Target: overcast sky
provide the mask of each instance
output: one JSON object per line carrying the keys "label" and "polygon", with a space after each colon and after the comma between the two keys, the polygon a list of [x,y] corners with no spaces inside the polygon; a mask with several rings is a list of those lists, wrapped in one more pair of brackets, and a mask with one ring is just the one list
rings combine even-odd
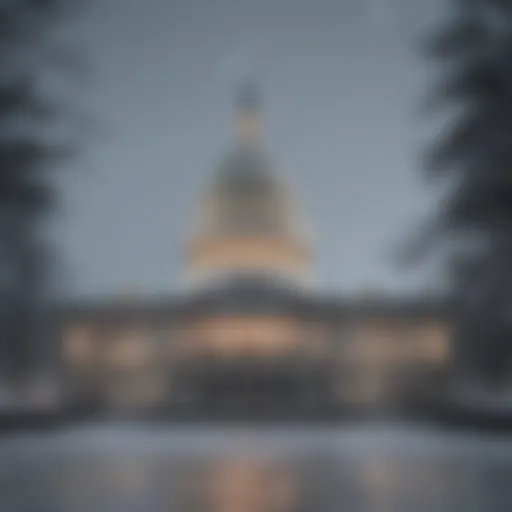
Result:
{"label": "overcast sky", "polygon": [[238,78],[249,72],[259,78],[265,97],[265,139],[268,149],[293,180],[307,216],[315,231],[320,285],[348,294],[363,289],[403,290],[418,287],[426,278],[419,273],[406,275],[394,268],[388,257],[394,245],[433,204],[433,194],[420,179],[417,158],[428,131],[417,110],[433,79],[433,65],[422,58],[412,42],[442,18],[444,0],[100,0],[72,26],[72,38],[78,43],[94,71],[87,86],[77,93],[101,127],[101,134],[86,141],[82,155],[64,181],[65,213],[58,232],[71,277],[70,292],[81,294],[116,294],[134,286],[147,293],[172,291],[179,277],[184,239],[204,185],[218,160],[233,142],[233,92]]}

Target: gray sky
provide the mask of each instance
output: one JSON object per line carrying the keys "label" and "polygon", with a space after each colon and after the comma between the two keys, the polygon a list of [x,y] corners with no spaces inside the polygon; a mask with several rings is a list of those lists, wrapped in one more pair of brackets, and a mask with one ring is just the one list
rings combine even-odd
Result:
{"label": "gray sky", "polygon": [[249,70],[257,74],[263,87],[266,106],[266,142],[271,153],[293,178],[306,214],[314,228],[319,260],[319,277],[322,285],[348,294],[363,288],[402,290],[420,285],[422,275],[405,275],[393,267],[387,256],[395,243],[433,203],[433,195],[420,180],[416,156],[426,138],[425,124],[418,115],[419,103],[432,81],[432,64],[422,59],[412,44],[413,38],[422,34],[440,17],[444,0],[101,0],[74,24],[71,37],[80,44],[94,71],[90,85],[78,92],[102,130],[101,135],[88,141],[81,159],[63,181],[67,209],[58,232],[69,265],[71,293],[90,294],[117,293],[134,286],[149,293],[172,290],[179,276],[183,241],[202,190],[222,152],[228,149],[233,137],[232,97],[237,77]]}

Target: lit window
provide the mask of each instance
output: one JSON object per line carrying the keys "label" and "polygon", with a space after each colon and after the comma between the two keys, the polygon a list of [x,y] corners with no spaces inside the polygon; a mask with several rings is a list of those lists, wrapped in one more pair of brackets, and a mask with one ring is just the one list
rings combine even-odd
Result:
{"label": "lit window", "polygon": [[91,335],[90,328],[83,326],[74,326],[68,330],[65,336],[65,354],[68,359],[74,363],[82,363],[90,358],[92,350]]}

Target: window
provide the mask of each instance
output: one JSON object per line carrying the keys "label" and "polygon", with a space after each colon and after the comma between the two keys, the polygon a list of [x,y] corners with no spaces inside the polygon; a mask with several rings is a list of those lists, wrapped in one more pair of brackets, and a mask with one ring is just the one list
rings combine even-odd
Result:
{"label": "window", "polygon": [[82,364],[86,362],[91,358],[93,349],[92,336],[92,328],[88,326],[72,326],[66,331],[64,339],[65,351],[65,358],[75,364]]}

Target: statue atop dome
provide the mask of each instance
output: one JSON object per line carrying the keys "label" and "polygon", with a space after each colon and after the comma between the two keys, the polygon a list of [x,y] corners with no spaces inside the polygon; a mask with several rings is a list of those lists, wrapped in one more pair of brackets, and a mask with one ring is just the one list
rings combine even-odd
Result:
{"label": "statue atop dome", "polygon": [[262,101],[262,97],[261,90],[254,80],[245,80],[239,85],[236,98],[236,105],[238,109],[243,110],[257,110],[261,107]]}
{"label": "statue atop dome", "polygon": [[237,136],[240,143],[244,144],[254,144],[259,142],[261,135],[261,123],[262,95],[260,89],[254,80],[245,80],[239,86],[237,91],[235,104],[237,120]]}

